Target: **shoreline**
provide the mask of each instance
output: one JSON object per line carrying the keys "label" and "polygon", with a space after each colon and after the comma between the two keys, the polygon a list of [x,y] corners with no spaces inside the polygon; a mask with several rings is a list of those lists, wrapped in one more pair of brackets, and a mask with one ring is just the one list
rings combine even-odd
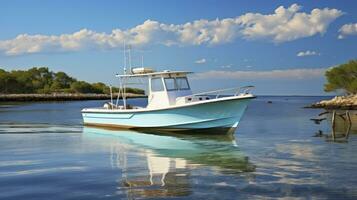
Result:
{"label": "shoreline", "polygon": [[[21,102],[42,101],[70,101],[89,100],[110,100],[110,95],[108,94],[71,94],[59,93],[56,93],[52,94],[0,94],[0,102]],[[146,98],[147,96],[145,95],[128,93],[126,98]],[[113,95],[113,99],[116,99],[117,97],[114,93]]]}
{"label": "shoreline", "polygon": [[357,110],[357,95],[350,95],[348,96],[337,96],[329,100],[323,100],[319,102],[317,102],[307,106],[305,106],[305,108],[309,108],[328,109],[332,109],[351,110]]}

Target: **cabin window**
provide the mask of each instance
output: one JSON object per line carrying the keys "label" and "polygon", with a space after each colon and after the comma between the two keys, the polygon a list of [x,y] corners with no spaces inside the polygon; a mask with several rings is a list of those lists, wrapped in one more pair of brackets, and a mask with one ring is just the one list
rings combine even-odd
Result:
{"label": "cabin window", "polygon": [[151,81],[151,91],[155,92],[156,91],[163,91],[164,89],[164,88],[161,78],[152,78]]}
{"label": "cabin window", "polygon": [[185,77],[180,77],[176,78],[177,89],[178,88],[180,90],[188,90],[190,89],[187,78]]}
{"label": "cabin window", "polygon": [[176,83],[175,84],[175,79],[173,78],[165,78],[164,81],[165,79],[166,90],[168,91],[173,90],[177,90]]}

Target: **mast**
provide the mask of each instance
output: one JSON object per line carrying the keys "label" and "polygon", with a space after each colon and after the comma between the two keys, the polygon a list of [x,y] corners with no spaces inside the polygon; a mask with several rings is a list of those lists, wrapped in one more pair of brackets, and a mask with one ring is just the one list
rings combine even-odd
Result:
{"label": "mast", "polygon": [[126,88],[125,83],[126,79],[124,76],[123,85],[123,104],[125,110],[126,108]]}
{"label": "mast", "polygon": [[[126,104],[125,87],[125,80],[126,78],[124,77],[119,79],[120,83],[119,88],[117,101],[118,103],[119,97],[121,92],[119,91],[122,91],[123,105],[124,109],[126,109]],[[123,54],[124,58],[123,56],[124,66],[124,75],[128,74],[127,73],[127,69],[126,52],[126,43],[124,39],[123,44]]]}
{"label": "mast", "polygon": [[111,108],[113,105],[113,96],[112,89],[112,85],[109,86],[110,90],[110,94],[111,102]]}
{"label": "mast", "polygon": [[126,46],[125,41],[124,39],[123,46],[123,52],[124,56],[123,58],[124,60],[123,59],[124,63],[124,74],[126,74]]}
{"label": "mast", "polygon": [[144,59],[142,54],[141,59],[141,66],[143,69],[144,65]]}
{"label": "mast", "polygon": [[[123,109],[125,109],[127,108],[126,99],[126,79],[128,78],[124,77],[123,77],[121,81],[122,92],[123,104]],[[125,76],[127,73],[127,71],[126,66],[127,68],[126,61],[126,50],[127,52],[126,48],[125,39],[124,41],[124,72]],[[128,53],[129,59],[129,71],[130,75],[132,73],[131,58],[131,45],[129,45]]]}
{"label": "mast", "polygon": [[130,74],[131,72],[132,74],[132,70],[131,57],[131,48],[132,48],[130,44],[129,43],[128,49],[129,63]]}

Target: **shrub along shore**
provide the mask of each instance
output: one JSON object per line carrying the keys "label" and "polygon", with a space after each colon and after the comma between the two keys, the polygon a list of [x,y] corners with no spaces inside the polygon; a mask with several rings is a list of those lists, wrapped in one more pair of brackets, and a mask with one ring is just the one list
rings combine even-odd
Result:
{"label": "shrub along shore", "polygon": [[[59,93],[56,93],[52,94],[0,94],[0,102],[16,102],[37,101],[66,101],[85,100],[110,100],[110,95],[108,94],[83,94]],[[142,94],[136,94],[128,93],[126,98],[145,98],[146,96]],[[117,97],[116,94],[113,94],[113,100],[116,100]]]}

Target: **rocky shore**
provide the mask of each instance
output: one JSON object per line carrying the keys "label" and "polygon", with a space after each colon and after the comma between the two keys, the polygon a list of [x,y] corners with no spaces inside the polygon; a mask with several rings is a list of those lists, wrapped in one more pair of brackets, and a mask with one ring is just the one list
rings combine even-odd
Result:
{"label": "rocky shore", "polygon": [[[73,94],[59,93],[55,93],[53,94],[0,94],[0,102],[27,101],[66,101],[85,100],[109,100],[111,95],[107,94]],[[145,95],[135,94],[128,93],[127,96],[129,98],[141,98],[146,97]],[[115,99],[118,97],[114,94],[113,99]]]}
{"label": "rocky shore", "polygon": [[357,94],[353,95],[345,96],[337,96],[330,100],[324,100],[313,104],[309,106],[306,107],[309,108],[315,108],[334,109],[353,110],[357,110]]}

